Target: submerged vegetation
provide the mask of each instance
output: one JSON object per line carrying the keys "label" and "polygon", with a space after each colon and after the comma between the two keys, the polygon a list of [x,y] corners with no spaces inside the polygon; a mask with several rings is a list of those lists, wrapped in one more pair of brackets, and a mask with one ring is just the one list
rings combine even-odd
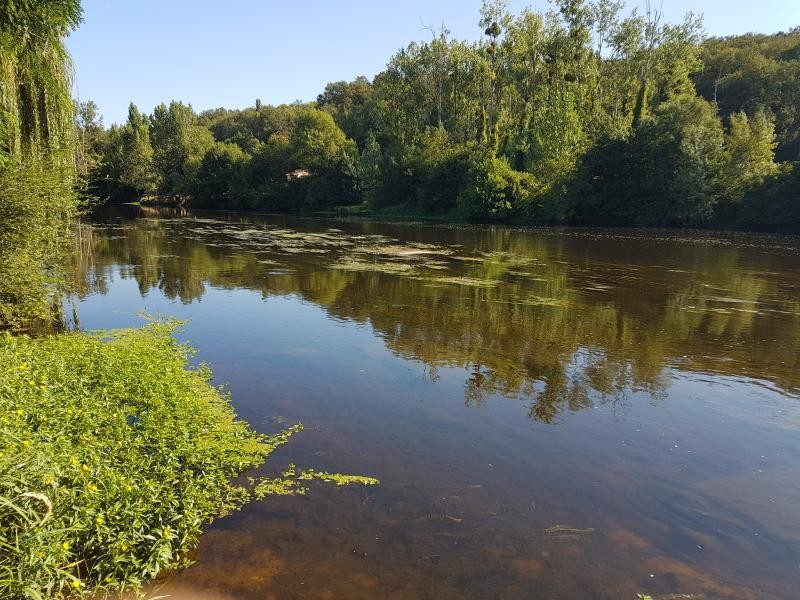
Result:
{"label": "submerged vegetation", "polygon": [[624,10],[624,3],[607,0],[553,0],[551,12],[510,14],[504,0],[484,0],[480,18],[481,37],[476,43],[453,39],[446,27],[432,31],[432,39],[400,49],[378,76],[328,84],[315,102],[280,106],[256,105],[242,110],[213,109],[199,114],[182,102],[159,105],[148,118],[132,105],[127,122],[104,131],[92,103],[84,105],[85,154],[91,157],[90,182],[94,194],[117,201],[149,198],[207,208],[285,212],[342,211],[436,216],[440,218],[593,225],[681,227],[717,227],[800,231],[799,108],[800,32],[703,39],[702,19],[689,13],[678,25],[664,22],[662,12],[649,5],[644,12]]}

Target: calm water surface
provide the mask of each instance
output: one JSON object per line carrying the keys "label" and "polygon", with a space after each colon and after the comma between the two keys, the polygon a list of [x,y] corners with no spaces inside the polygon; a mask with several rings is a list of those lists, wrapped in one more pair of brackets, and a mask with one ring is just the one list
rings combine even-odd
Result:
{"label": "calm water surface", "polygon": [[315,488],[307,497],[272,499],[214,524],[202,540],[197,565],[159,585],[157,591],[179,599],[426,598],[635,599],[640,592],[659,598],[793,599],[800,597],[800,238],[653,232],[526,231],[269,217],[144,212],[130,208],[84,228],[75,268],[77,320],[84,330],[140,324],[139,310],[191,320],[182,334],[212,366],[218,382],[228,384],[239,414],[265,433],[302,421],[307,429],[273,456],[268,469],[275,473],[287,465],[373,475],[383,480],[378,488]]}

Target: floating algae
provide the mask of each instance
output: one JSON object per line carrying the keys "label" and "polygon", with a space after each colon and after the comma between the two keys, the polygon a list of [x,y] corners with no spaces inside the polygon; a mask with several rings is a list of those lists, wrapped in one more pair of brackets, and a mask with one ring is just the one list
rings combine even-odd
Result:
{"label": "floating algae", "polygon": [[524,278],[529,281],[536,282],[548,282],[549,280],[545,278],[539,277],[529,272],[518,271],[514,270],[510,270],[505,273],[517,277]]}
{"label": "floating algae", "polygon": [[478,252],[483,257],[482,261],[488,263],[495,263],[510,267],[518,267],[530,265],[538,263],[537,259],[532,257],[524,256],[503,251],[496,251],[492,252]]}
{"label": "floating algae", "polygon": [[330,265],[331,269],[360,272],[378,272],[390,274],[407,274],[413,271],[413,266],[405,263],[385,262],[349,261],[337,263]]}
{"label": "floating algae", "polygon": [[513,304],[527,305],[532,306],[544,306],[558,308],[565,308],[570,305],[570,301],[566,299],[555,298],[551,297],[545,297],[532,295],[525,297],[520,297],[516,298]]}
{"label": "floating algae", "polygon": [[461,277],[454,276],[450,277],[423,277],[417,278],[422,280],[434,283],[456,285],[473,287],[488,288],[494,287],[500,282],[496,280],[486,280],[467,277]]}
{"label": "floating algae", "polygon": [[452,251],[448,249],[424,244],[417,244],[415,245],[393,245],[371,246],[359,246],[353,249],[353,253],[368,254],[373,254],[398,257],[412,257],[430,255],[442,255],[446,256],[452,254]]}
{"label": "floating algae", "polygon": [[465,262],[475,262],[480,263],[484,262],[485,259],[479,257],[463,256],[455,256],[454,259],[457,260]]}

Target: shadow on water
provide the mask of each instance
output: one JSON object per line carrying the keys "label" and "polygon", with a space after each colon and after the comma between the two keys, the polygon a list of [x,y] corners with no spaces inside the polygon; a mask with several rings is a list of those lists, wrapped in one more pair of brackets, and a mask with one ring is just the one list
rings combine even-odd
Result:
{"label": "shadow on water", "polygon": [[533,231],[156,211],[131,207],[83,228],[74,270],[79,323],[86,329],[130,325],[139,309],[191,319],[185,333],[231,390],[240,415],[265,432],[302,420],[308,431],[275,457],[275,470],[287,462],[376,475],[384,482],[376,489],[339,489],[256,504],[210,528],[202,541],[197,565],[161,584],[175,598],[631,598],[642,592],[656,597],[791,598],[800,584],[800,480],[797,476],[800,416],[800,239],[763,236],[621,231],[551,230]]}

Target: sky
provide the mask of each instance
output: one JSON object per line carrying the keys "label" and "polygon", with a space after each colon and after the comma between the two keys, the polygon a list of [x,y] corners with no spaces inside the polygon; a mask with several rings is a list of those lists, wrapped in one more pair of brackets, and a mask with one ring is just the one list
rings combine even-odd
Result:
{"label": "sky", "polygon": [[[83,0],[84,24],[66,40],[76,68],[75,94],[81,101],[95,100],[107,125],[125,120],[131,100],[148,114],[157,104],[175,99],[190,103],[198,111],[216,107],[239,108],[253,105],[257,97],[267,105],[314,100],[328,82],[352,79],[359,75],[373,76],[382,70],[393,53],[411,41],[430,38],[424,26],[445,24],[457,39],[475,39],[481,34],[477,24],[481,0],[224,0]],[[772,33],[800,25],[800,0],[662,0],[666,21],[679,22],[688,10],[703,14],[708,35],[728,35],[755,32]],[[528,6],[540,12],[551,8],[547,0],[510,0],[509,5],[515,13]],[[628,7],[643,5],[645,0],[628,0]]]}

